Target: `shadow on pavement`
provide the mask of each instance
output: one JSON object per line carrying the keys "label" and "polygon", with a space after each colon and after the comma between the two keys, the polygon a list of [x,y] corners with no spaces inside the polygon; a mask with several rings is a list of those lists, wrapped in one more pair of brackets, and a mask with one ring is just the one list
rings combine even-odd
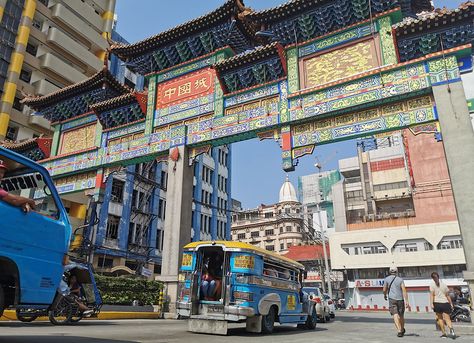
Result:
{"label": "shadow on pavement", "polygon": [[[312,332],[325,331],[329,329],[322,327],[319,326],[319,324],[315,330],[306,330],[295,327],[282,325],[277,325],[279,326],[275,326],[272,336],[277,336],[292,335],[303,334]],[[262,334],[254,333],[250,333],[245,330],[245,326],[241,328],[229,328],[228,332],[228,336],[237,336],[258,337],[262,337]]]}
{"label": "shadow on pavement", "polygon": [[[10,328],[33,327],[53,327],[56,326],[47,321],[42,321],[27,323],[16,321],[5,321],[0,323],[0,328]],[[78,323],[71,324],[67,325],[60,325],[57,327],[73,327],[94,326],[103,326],[116,325],[119,323],[107,321],[91,320],[86,320]]]}
{"label": "shadow on pavement", "polygon": [[128,341],[108,339],[85,337],[64,335],[60,334],[58,335],[50,335],[38,336],[40,335],[22,336],[17,335],[11,336],[0,336],[0,343],[65,343],[63,342],[72,343],[133,343],[133,341]]}
{"label": "shadow on pavement", "polygon": [[[377,317],[368,317],[357,315],[347,315],[343,316],[336,317],[336,321],[343,322],[349,322],[356,323],[354,322],[367,323],[393,323],[393,319],[389,316],[385,318]],[[406,324],[431,324],[435,325],[434,319],[426,318],[427,319],[419,318],[405,318]]]}

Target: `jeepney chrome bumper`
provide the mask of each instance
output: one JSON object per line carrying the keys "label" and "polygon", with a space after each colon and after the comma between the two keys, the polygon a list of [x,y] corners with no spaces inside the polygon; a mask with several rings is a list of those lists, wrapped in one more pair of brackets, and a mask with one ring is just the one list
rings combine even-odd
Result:
{"label": "jeepney chrome bumper", "polygon": [[176,305],[178,315],[182,316],[189,317],[191,313],[191,309],[192,303],[188,302],[177,302],[177,307]]}
{"label": "jeepney chrome bumper", "polygon": [[252,317],[255,315],[255,311],[253,308],[249,307],[244,307],[232,305],[228,306],[225,306],[224,311],[226,314],[239,316],[248,317]]}
{"label": "jeepney chrome bumper", "polygon": [[[233,305],[223,306],[223,313],[213,313],[212,316],[215,317],[222,317],[222,320],[228,320],[235,321],[244,320],[248,317],[252,317],[255,316],[255,310],[250,307],[237,306]],[[202,317],[202,315],[191,315],[192,303],[188,302],[177,302],[177,313],[182,316],[189,317]]]}

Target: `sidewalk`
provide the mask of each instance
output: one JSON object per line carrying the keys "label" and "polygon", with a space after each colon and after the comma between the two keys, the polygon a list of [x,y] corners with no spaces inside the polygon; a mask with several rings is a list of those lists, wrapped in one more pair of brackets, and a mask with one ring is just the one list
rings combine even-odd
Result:
{"label": "sidewalk", "polygon": [[[104,305],[102,309],[97,318],[86,318],[93,320],[106,320],[129,319],[160,319],[162,316],[160,312],[154,312],[153,306],[122,306]],[[4,316],[0,317],[0,321],[16,321],[17,319],[15,310],[5,310],[3,315]],[[48,317],[40,317],[35,320],[38,321],[49,321]]]}

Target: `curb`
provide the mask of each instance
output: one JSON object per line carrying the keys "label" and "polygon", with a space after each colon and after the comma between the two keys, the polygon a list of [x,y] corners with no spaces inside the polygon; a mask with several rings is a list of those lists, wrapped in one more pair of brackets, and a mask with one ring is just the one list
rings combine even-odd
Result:
{"label": "curb", "polygon": [[[107,311],[103,311],[105,312],[100,312],[97,318],[85,318],[88,320],[106,320],[129,319],[161,319],[162,317],[161,313],[157,312],[129,312]],[[13,310],[5,310],[3,315],[0,319],[0,321],[17,321],[16,312]],[[49,321],[48,317],[40,317],[35,320],[38,321]]]}

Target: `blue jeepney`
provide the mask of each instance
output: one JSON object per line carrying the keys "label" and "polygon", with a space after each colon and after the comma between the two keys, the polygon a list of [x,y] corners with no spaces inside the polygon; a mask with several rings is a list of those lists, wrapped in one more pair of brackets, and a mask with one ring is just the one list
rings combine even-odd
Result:
{"label": "blue jeepney", "polygon": [[1,188],[11,194],[19,195],[35,200],[36,208],[29,213],[23,212],[21,208],[10,205],[0,199],[0,217],[2,221],[0,233],[0,317],[5,308],[13,306],[20,308],[37,309],[41,311],[47,310],[53,302],[67,259],[67,254],[71,236],[71,228],[66,211],[59,197],[49,173],[45,168],[25,157],[4,148],[0,148],[0,159],[8,167],[0,183]]}
{"label": "blue jeepney", "polygon": [[221,334],[227,334],[228,322],[245,322],[247,331],[258,333],[272,333],[275,322],[296,324],[307,329],[315,329],[317,318],[314,303],[302,292],[301,287],[304,271],[303,265],[284,257],[246,243],[227,241],[195,242],[185,246],[179,276],[177,310],[179,315],[188,318],[188,330],[194,332]]}

